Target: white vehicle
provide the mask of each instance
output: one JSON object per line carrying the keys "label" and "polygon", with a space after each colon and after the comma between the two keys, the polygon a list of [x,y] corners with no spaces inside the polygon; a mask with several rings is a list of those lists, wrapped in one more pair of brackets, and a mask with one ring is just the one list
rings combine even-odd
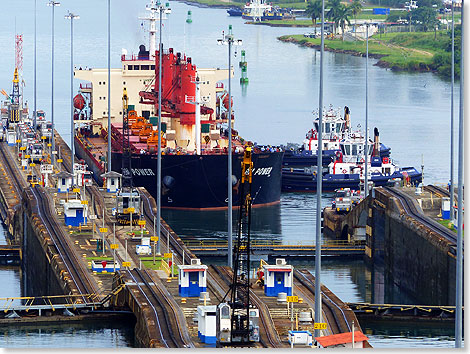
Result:
{"label": "white vehicle", "polygon": [[42,122],[41,125],[41,136],[45,136],[49,141],[52,137],[52,123],[48,121],[46,122]]}
{"label": "white vehicle", "polygon": [[352,207],[352,203],[351,192],[350,188],[342,188],[336,190],[335,197],[332,206],[337,212],[348,212],[350,211]]}

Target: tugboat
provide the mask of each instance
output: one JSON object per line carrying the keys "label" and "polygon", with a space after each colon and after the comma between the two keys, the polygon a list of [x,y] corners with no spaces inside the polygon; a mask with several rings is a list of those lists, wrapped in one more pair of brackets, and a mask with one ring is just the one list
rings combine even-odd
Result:
{"label": "tugboat", "polygon": [[[323,191],[333,191],[339,188],[343,188],[358,189],[361,183],[365,178],[365,139],[361,131],[348,131],[346,137],[340,141],[340,151],[335,154],[335,160],[329,164],[327,168],[323,168],[322,179],[322,185]],[[379,152],[378,129],[374,128],[375,140],[374,144],[368,141],[368,180],[372,182],[376,186],[381,186],[391,184],[398,180],[406,179],[408,183],[415,184],[419,184],[422,180],[422,174],[413,167],[408,167],[400,168],[392,162],[391,158],[387,157],[380,158]],[[312,192],[316,191],[316,185],[317,181],[316,168],[307,167],[305,168],[282,168],[282,190],[293,192]]]}
{"label": "tugboat", "polygon": [[[99,185],[103,182],[100,177],[106,165],[107,137],[111,134],[112,145],[111,160],[112,170],[127,175],[122,169],[123,151],[123,107],[119,95],[126,88],[128,100],[128,118],[130,127],[131,163],[131,172],[134,186],[144,186],[155,198],[157,193],[157,145],[160,138],[162,149],[162,194],[161,208],[206,210],[227,208],[227,169],[228,153],[232,153],[232,168],[233,206],[238,206],[239,180],[243,151],[247,145],[252,145],[253,177],[253,206],[259,206],[279,203],[281,190],[281,168],[283,152],[279,147],[263,147],[254,145],[240,137],[236,130],[232,128],[232,137],[228,136],[228,124],[234,124],[234,112],[229,118],[228,109],[229,98],[221,81],[229,77],[229,70],[197,68],[189,57],[169,49],[161,53],[155,47],[155,31],[150,30],[150,51],[141,45],[138,55],[122,54],[122,69],[112,69],[111,81],[116,99],[111,100],[111,128],[107,123],[107,99],[106,95],[107,77],[103,74],[103,69],[75,70],[75,77],[92,83],[82,84],[79,95],[83,97],[85,102],[77,97],[75,119],[77,127],[75,138],[76,153],[79,158],[85,160]],[[162,60],[162,116],[161,131],[157,131],[158,101],[158,66],[160,55]],[[151,13],[148,19],[152,30],[157,14],[155,1],[146,7]],[[233,151],[228,151],[228,138],[232,140]]]}
{"label": "tugboat", "polygon": [[[344,118],[341,114],[341,108],[334,109],[331,104],[328,110],[323,110],[322,129],[322,141],[323,145],[322,156],[322,165],[327,166],[333,161],[336,155],[340,150],[340,140],[344,138],[346,134],[351,128],[350,115],[350,110],[346,105],[344,108]],[[313,123],[315,127],[309,130],[299,149],[286,149],[283,160],[283,167],[306,167],[317,166],[318,135],[319,123],[318,111],[312,112],[316,118]],[[390,156],[390,148],[380,143],[379,151],[382,158]]]}
{"label": "tugboat", "polygon": [[235,7],[228,9],[227,12],[229,16],[238,16],[238,17],[242,16],[243,12],[242,9]]}

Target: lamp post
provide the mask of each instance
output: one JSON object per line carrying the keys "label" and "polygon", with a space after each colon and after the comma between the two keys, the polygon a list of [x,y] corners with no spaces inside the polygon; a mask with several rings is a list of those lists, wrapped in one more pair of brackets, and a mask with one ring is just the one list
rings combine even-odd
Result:
{"label": "lamp post", "polygon": [[69,11],[67,15],[65,15],[65,19],[68,19],[72,21],[70,21],[71,27],[71,76],[70,80],[71,108],[71,143],[70,147],[71,151],[71,165],[73,169],[74,159],[74,113],[73,90],[73,79],[74,75],[73,56],[73,19],[77,20],[80,18],[79,16],[74,14]]}
{"label": "lamp post", "polygon": [[159,14],[159,64],[158,87],[158,130],[159,138],[158,136],[157,167],[157,215],[156,219],[157,223],[157,237],[161,237],[161,136],[161,108],[162,74],[162,57],[163,53],[162,36],[162,23],[163,15],[172,13],[169,7],[169,2],[164,5],[157,1],[156,6],[152,0],[151,6],[154,6],[154,9],[158,10]]}
{"label": "lamp post", "polygon": [[37,18],[37,0],[35,0],[34,5],[34,95],[33,93],[34,101],[33,123],[33,129],[36,129],[36,124],[37,124],[36,120],[37,116],[37,100],[36,79],[36,66],[37,44],[37,30],[36,26]]}
{"label": "lamp post", "polygon": [[464,114],[464,9],[463,2],[462,0],[461,15],[461,42],[460,65],[460,84],[459,107],[459,134],[458,157],[458,193],[457,244],[456,277],[456,303],[455,326],[455,348],[462,348],[462,335],[463,321],[462,312],[463,278],[463,226],[464,228],[463,211],[464,206],[463,203],[463,185],[464,179],[463,175],[464,171]]}
{"label": "lamp post", "polygon": [[[51,23],[52,31],[52,36],[51,43],[52,41],[51,50],[51,67],[52,71],[51,76],[51,112],[52,134],[51,142],[52,146],[51,147],[52,151],[55,151],[55,135],[54,131],[55,127],[54,122],[54,23],[55,7],[60,6],[60,2],[53,0],[51,0],[46,4],[52,8],[52,19]],[[51,153],[52,164],[55,165],[55,155]]]}
{"label": "lamp post", "polygon": [[232,255],[233,248],[232,243],[232,108],[231,104],[232,99],[231,94],[231,49],[232,45],[238,46],[242,45],[242,40],[238,40],[234,39],[232,32],[232,25],[229,25],[229,31],[227,35],[223,34],[223,38],[217,40],[218,45],[228,45],[228,93],[228,138],[229,142],[228,147],[228,195],[228,266],[232,267],[233,264]]}
{"label": "lamp post", "polygon": [[454,204],[454,87],[455,65],[455,54],[454,21],[454,0],[452,0],[451,11],[452,11],[451,44],[451,110],[450,133],[450,184],[449,189],[450,197],[451,219],[453,222],[454,218],[454,214],[453,210]]}
{"label": "lamp post", "polygon": [[111,22],[110,15],[110,0],[108,0],[108,8],[107,6],[108,14],[108,64],[108,83],[107,81],[108,89],[108,93],[107,97],[108,101],[108,139],[107,144],[108,142],[107,161],[107,169],[109,173],[112,169],[111,162],[111,79],[110,56],[110,39],[111,41],[110,32],[110,20]]}
{"label": "lamp post", "polygon": [[368,179],[368,146],[369,148],[368,139],[368,41],[369,23],[366,23],[366,68],[365,73],[366,71],[365,86],[365,140],[364,155],[365,153],[364,164],[365,164],[364,169],[365,174],[364,181],[364,198],[367,198],[369,192]]}
{"label": "lamp post", "polygon": [[[325,18],[324,14],[325,0],[322,0],[321,29],[321,39],[320,62],[320,74],[319,97],[319,114],[318,137],[317,162],[317,204],[316,219],[315,262],[315,301],[314,305],[315,309],[315,323],[321,323],[322,321],[321,305],[322,301],[321,296],[321,205],[322,183],[322,126],[323,104],[323,67],[324,45],[324,22]],[[314,337],[320,337],[320,329],[314,329]]]}

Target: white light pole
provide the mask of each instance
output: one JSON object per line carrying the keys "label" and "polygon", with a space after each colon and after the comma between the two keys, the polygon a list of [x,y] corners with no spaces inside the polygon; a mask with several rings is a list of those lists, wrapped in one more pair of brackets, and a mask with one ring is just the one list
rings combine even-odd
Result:
{"label": "white light pole", "polygon": [[[315,260],[315,319],[315,323],[322,323],[322,314],[321,309],[322,305],[321,292],[321,205],[322,183],[322,132],[323,98],[323,67],[324,45],[324,14],[325,0],[322,0],[321,31],[320,71],[319,102],[319,114],[318,137],[317,162],[317,200],[316,223]],[[320,337],[320,329],[314,329],[314,337]]]}
{"label": "white light pole", "polygon": [[108,89],[108,93],[107,97],[108,101],[108,140],[107,167],[109,173],[112,169],[111,162],[111,79],[110,56],[110,43],[111,39],[110,34],[110,21],[111,21],[110,17],[111,13],[110,8],[110,0],[108,0],[108,9],[107,7],[108,13],[108,83],[107,81]]}
{"label": "white light pole", "polygon": [[232,268],[232,253],[233,249],[232,242],[232,108],[231,104],[232,99],[231,94],[231,49],[232,45],[242,45],[242,40],[235,40],[232,33],[232,25],[229,25],[229,31],[227,35],[223,35],[223,39],[217,39],[218,45],[228,45],[228,107],[228,138],[229,142],[228,147],[228,207],[228,266]]}
{"label": "white light pole", "polygon": [[452,0],[451,11],[452,11],[451,44],[452,42],[451,49],[451,111],[450,134],[450,184],[449,188],[450,198],[451,216],[451,220],[454,221],[454,211],[453,213],[454,205],[454,87],[455,65],[455,49],[454,26],[454,0]]}
{"label": "white light pole", "polygon": [[[55,1],[51,0],[46,4],[52,8],[52,18],[51,25],[52,29],[51,42],[52,42],[51,49],[51,82],[52,80],[51,87],[51,112],[52,134],[52,138],[51,147],[52,151],[55,151],[55,135],[54,131],[55,127],[54,122],[54,18],[55,10],[54,10],[56,6],[60,6],[60,2]],[[55,155],[51,153],[52,163],[54,166],[55,162]]]}
{"label": "white light pole", "polygon": [[365,155],[364,162],[365,166],[364,167],[364,171],[365,175],[364,180],[364,198],[367,198],[369,192],[368,179],[368,146],[369,148],[368,139],[368,51],[369,23],[366,23],[366,63],[365,94],[366,95],[365,102],[365,146],[364,151]]}
{"label": "white light pole", "polygon": [[36,126],[37,122],[36,123],[37,113],[37,99],[36,78],[36,67],[37,45],[37,30],[36,26],[37,18],[37,0],[35,0],[34,5],[34,96],[34,102],[33,123],[33,129],[36,130]]}
{"label": "white light pole", "polygon": [[69,19],[71,24],[71,71],[70,86],[71,92],[70,90],[71,98],[71,143],[70,147],[71,151],[71,165],[73,168],[74,160],[74,113],[73,90],[73,80],[74,76],[73,55],[73,19],[77,20],[80,18],[79,16],[74,14],[69,11],[69,12],[66,16],[65,14],[65,19]]}
{"label": "white light pole", "polygon": [[[158,133],[159,135],[158,140],[157,163],[157,219],[157,237],[161,237],[161,168],[161,140],[162,136],[161,131],[161,118],[162,116],[161,107],[162,75],[162,57],[163,53],[162,36],[162,23],[163,15],[172,13],[169,7],[169,2],[164,5],[158,1],[155,5],[153,0],[150,5],[153,6],[153,9],[158,10],[159,14],[159,64],[158,87]],[[150,56],[153,54],[149,52]]]}
{"label": "white light pole", "polygon": [[464,171],[464,101],[464,9],[463,2],[462,0],[461,15],[461,45],[460,68],[459,122],[459,135],[458,158],[458,200],[457,237],[456,292],[456,304],[455,327],[455,348],[462,348],[462,330],[463,326],[462,307],[463,283],[463,228],[464,224],[463,215],[463,185],[464,179],[463,175]]}

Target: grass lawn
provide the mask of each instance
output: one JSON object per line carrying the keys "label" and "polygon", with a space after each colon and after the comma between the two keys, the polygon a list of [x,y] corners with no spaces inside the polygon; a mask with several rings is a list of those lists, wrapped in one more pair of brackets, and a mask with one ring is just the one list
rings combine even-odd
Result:
{"label": "grass lawn", "polygon": [[[457,233],[457,231],[453,226],[451,221],[449,220],[438,220],[439,223],[444,226],[456,233]],[[464,236],[464,231],[463,234]]]}
{"label": "grass lawn", "polygon": [[[430,65],[433,60],[433,56],[439,52],[443,52],[447,37],[446,31],[438,31],[436,40],[434,40],[434,32],[404,33],[391,33],[379,35],[374,35],[369,42],[369,53],[382,56],[381,60],[388,63],[392,66],[396,66],[403,69],[417,69],[423,65]],[[326,39],[325,46],[333,50],[344,51],[352,51],[366,54],[366,44],[364,41],[350,42],[339,39],[330,40]],[[301,35],[282,36],[281,38],[291,37],[299,44],[310,43],[320,46],[320,39],[306,38]]]}
{"label": "grass lawn", "polygon": [[95,257],[91,256],[92,257],[86,257],[86,260],[89,261],[112,261],[113,259],[113,258],[108,256],[104,257],[98,257],[100,256]]}

